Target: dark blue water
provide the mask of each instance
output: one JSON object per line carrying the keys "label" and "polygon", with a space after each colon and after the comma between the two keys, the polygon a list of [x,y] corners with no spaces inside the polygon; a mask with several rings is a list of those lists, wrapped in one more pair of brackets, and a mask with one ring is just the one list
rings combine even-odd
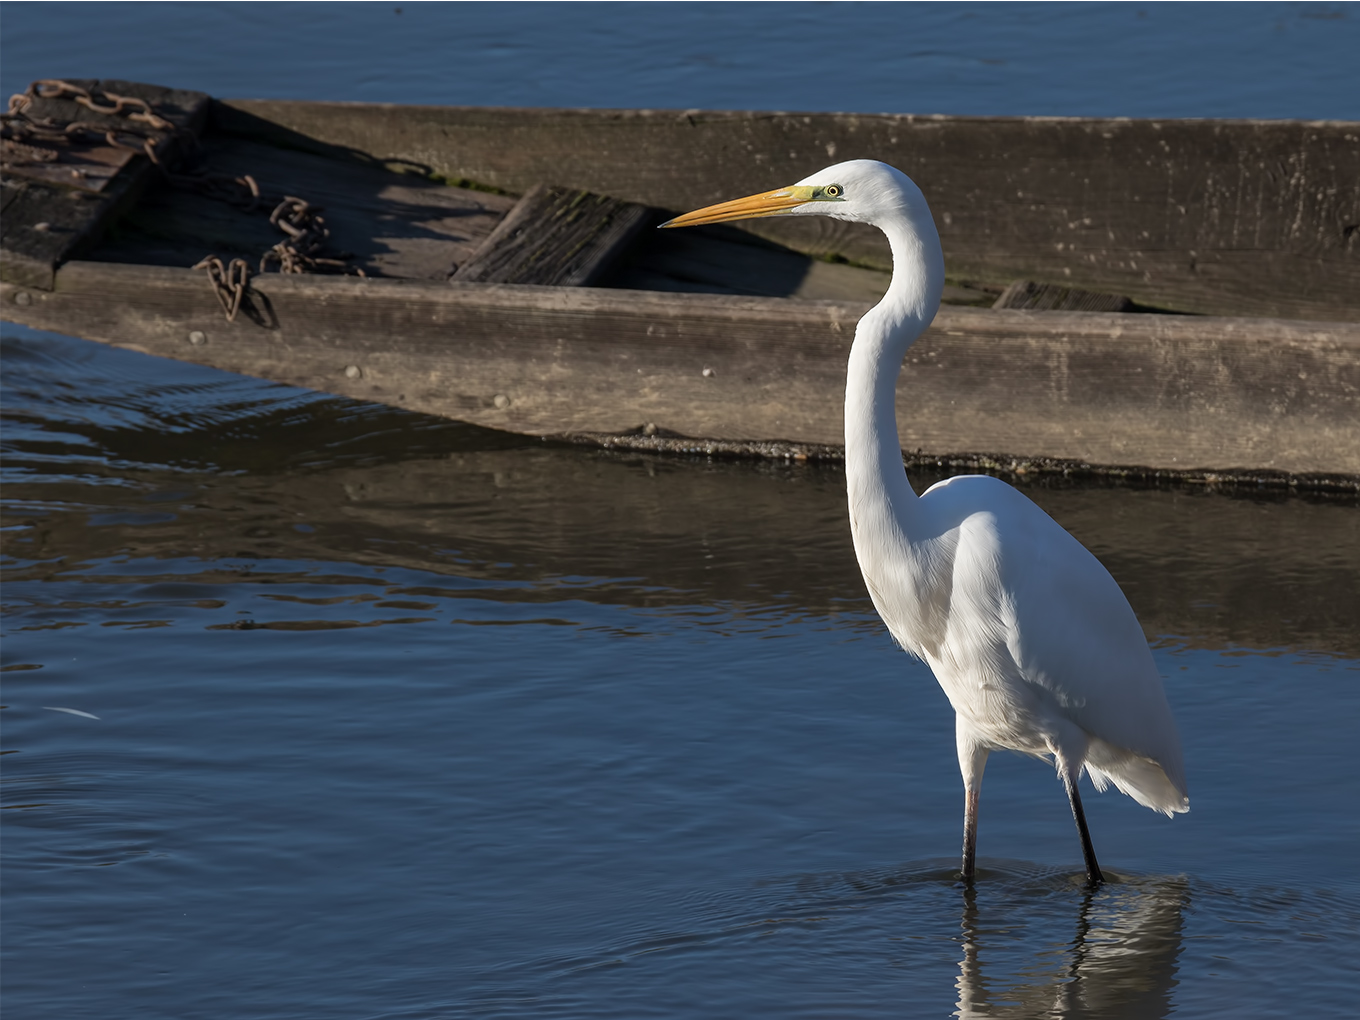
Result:
{"label": "dark blue water", "polygon": [[[562,448],[7,326],[3,348],[3,950],[6,1017],[1150,1017],[1346,1016],[1360,984],[1360,788],[1352,758],[1360,711],[1360,511],[1354,500],[1032,483],[1027,491],[1111,566],[1146,626],[1184,737],[1193,811],[1170,822],[1113,793],[1086,796],[1092,829],[1110,883],[1090,895],[1061,787],[1042,763],[994,755],[983,787],[979,886],[969,895],[953,880],[962,810],[949,707],[928,672],[891,646],[856,575],[837,469],[677,460]],[[1354,5],[971,7],[884,5],[403,5],[6,5],[2,10],[4,87],[51,74],[140,78],[224,94],[454,102],[1320,117],[1354,116]]]}
{"label": "dark blue water", "polygon": [[292,98],[487,105],[691,108],[972,114],[1349,119],[1360,117],[1360,5],[1336,2],[1212,4],[635,3],[344,3],[7,3],[3,11],[3,89],[18,92],[33,78],[58,76],[120,78],[195,88],[223,97]]}
{"label": "dark blue water", "polygon": [[[1130,490],[1034,489],[1032,494],[1112,564],[1148,623],[1186,743],[1194,811],[1171,822],[1116,795],[1087,795],[1092,827],[1112,882],[1092,898],[1079,886],[1080,853],[1060,787],[1043,764],[1002,755],[990,764],[983,797],[982,872],[975,898],[953,881],[961,801],[948,705],[927,671],[890,645],[854,573],[837,470],[678,461],[563,449],[12,328],[5,357],[5,932],[7,1012],[13,1017],[462,1016],[1038,1015],[1104,1015],[1099,1003],[1133,1003],[1122,1016],[1340,1014],[1352,1004],[1360,939],[1360,832],[1351,749],[1360,712],[1360,661],[1354,627],[1360,513],[1353,504]],[[1329,547],[1315,555],[1271,552],[1304,534]]]}

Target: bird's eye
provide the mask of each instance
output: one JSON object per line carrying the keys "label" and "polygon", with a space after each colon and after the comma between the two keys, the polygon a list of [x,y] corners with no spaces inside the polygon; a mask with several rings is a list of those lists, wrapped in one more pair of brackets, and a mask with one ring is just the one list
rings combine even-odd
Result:
{"label": "bird's eye", "polygon": [[824,192],[825,196],[831,198],[839,198],[842,194],[842,189],[840,185],[836,184],[825,186]]}

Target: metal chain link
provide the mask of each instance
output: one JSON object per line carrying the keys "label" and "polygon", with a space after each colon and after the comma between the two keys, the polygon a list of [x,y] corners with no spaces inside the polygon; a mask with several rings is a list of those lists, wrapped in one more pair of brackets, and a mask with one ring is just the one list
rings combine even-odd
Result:
{"label": "metal chain link", "polygon": [[270,222],[289,236],[264,253],[260,261],[260,273],[272,262],[278,262],[281,273],[328,272],[339,272],[361,276],[366,275],[361,268],[346,265],[352,254],[328,250],[330,233],[320,215],[321,207],[315,207],[303,199],[286,195],[270,215]]}
{"label": "metal chain link", "polygon": [[[273,203],[270,222],[287,236],[261,255],[258,272],[262,275],[270,264],[277,264],[281,273],[340,273],[365,277],[363,269],[347,264],[353,254],[330,249],[330,233],[321,214],[323,209],[297,197],[267,198],[253,176],[211,173],[203,165],[188,165],[197,140],[165,118],[146,100],[98,90],[91,91],[63,80],[35,80],[26,91],[10,97],[8,111],[0,115],[0,135],[29,159],[54,162],[60,155],[51,143],[103,141],[110,146],[146,155],[171,185],[253,213]],[[228,322],[234,321],[249,287],[250,265],[239,257],[226,264],[217,255],[208,255],[192,267],[205,270]],[[70,99],[96,113],[124,118],[130,125],[123,129],[82,121],[59,125],[50,118],[35,119],[28,112],[35,99]],[[169,136],[183,143],[180,164],[172,169],[160,160],[157,146]],[[130,136],[135,142],[126,141],[119,135]]]}
{"label": "metal chain link", "polygon": [[191,268],[195,270],[206,269],[215,294],[224,311],[227,322],[233,322],[239,310],[249,281],[250,268],[244,259],[233,259],[226,267],[218,256],[208,256]]}
{"label": "metal chain link", "polygon": [[[177,130],[171,122],[158,115],[146,100],[100,91],[92,93],[84,88],[62,80],[37,80],[30,84],[25,93],[11,97],[10,110],[15,111],[16,100],[22,101],[22,109],[26,109],[34,98],[49,99],[69,98],[94,112],[105,115],[120,116],[136,123],[145,123],[153,130],[173,133]],[[101,105],[102,98],[109,105]]]}
{"label": "metal chain link", "polygon": [[[38,81],[31,84],[26,92],[11,95],[7,112],[0,114],[0,137],[21,149],[28,158],[43,161],[56,161],[59,151],[50,147],[53,143],[92,142],[103,141],[112,147],[147,155],[154,164],[161,164],[156,151],[158,138],[133,128],[110,128],[105,125],[82,120],[59,125],[50,118],[34,119],[28,112],[35,98],[71,98],[97,113],[120,115],[133,122],[147,124],[152,131],[166,131],[175,136],[183,135],[170,122],[151,112],[144,100],[100,92],[99,97],[109,100],[111,105],[103,107],[87,90],[64,82]],[[130,136],[135,142],[125,141],[120,135]]]}

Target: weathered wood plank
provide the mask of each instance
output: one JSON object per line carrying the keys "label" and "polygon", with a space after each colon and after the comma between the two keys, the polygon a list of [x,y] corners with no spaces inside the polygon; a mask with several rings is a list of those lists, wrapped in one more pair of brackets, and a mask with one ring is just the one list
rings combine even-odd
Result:
{"label": "weathered wood plank", "polygon": [[[134,205],[158,173],[144,155],[133,156],[106,185],[95,191],[9,175],[3,177],[4,215],[0,230],[0,279],[32,288],[51,289],[56,268],[63,262],[91,249],[112,222]],[[72,80],[72,85],[146,100],[179,130],[195,136],[206,122],[210,98],[202,93],[120,81]],[[91,111],[68,99],[34,99],[28,111],[33,118],[50,118],[58,123],[81,121],[112,132],[127,125],[122,117]],[[165,132],[150,132],[159,139],[156,150],[165,161],[176,159],[176,139],[164,137]]]}
{"label": "weathered wood plank", "polygon": [[[820,260],[723,224],[672,231],[648,231],[631,247],[605,281],[605,285],[627,289],[797,298],[810,300],[879,301],[888,288],[891,274],[879,270]],[[995,294],[949,286],[944,299],[951,303],[992,303]]]}
{"label": "weathered wood plank", "polygon": [[[685,435],[732,439],[773,438],[840,445],[844,360],[863,304],[505,285],[434,285],[391,280],[266,276],[253,281],[264,328],[243,317],[228,325],[200,275],[183,270],[72,262],[50,295],[3,286],[3,310],[21,322],[283,382],[530,434],[625,431],[649,422]],[[934,325],[911,350],[899,385],[898,412],[903,449],[937,454],[983,451],[1181,470],[1209,468],[1360,474],[1360,325],[1175,316],[1003,311],[943,307]]]}
{"label": "weathered wood plank", "polygon": [[1076,288],[1020,280],[1013,283],[997,298],[992,307],[998,309],[1023,309],[1041,311],[1131,312],[1135,310],[1135,304],[1125,296],[1092,292]]}
{"label": "weathered wood plank", "polygon": [[270,210],[285,194],[298,196],[323,209],[332,247],[354,256],[348,263],[370,275],[444,281],[456,265],[467,260],[516,202],[506,196],[451,187],[355,160],[339,160],[208,132],[199,149],[205,167],[223,176],[252,176],[264,194],[259,208],[253,213],[189,190],[153,188],[122,221],[119,231],[90,252],[95,260],[185,267],[193,265],[211,251],[225,259],[244,258],[254,267],[262,253],[285,236],[267,220]]}
{"label": "weathered wood plank", "polygon": [[5,137],[0,148],[0,170],[9,175],[94,193],[102,192],[117,175],[137,154],[127,148],[116,148],[110,145],[62,139],[49,144],[31,145]]}
{"label": "weathered wood plank", "polygon": [[565,189],[539,184],[530,189],[465,263],[457,268],[457,279],[462,282],[535,284],[549,286],[588,286],[600,280],[617,256],[655,216],[649,208],[580,190]]}
{"label": "weathered wood plank", "polygon": [[4,179],[0,184],[6,194],[0,230],[0,280],[38,289],[51,290],[57,265],[66,258],[88,248],[120,210],[135,201],[130,182],[116,182],[102,195],[24,180]]}
{"label": "weathered wood plank", "polygon": [[[333,144],[416,161],[454,178],[468,178],[518,193],[541,180],[679,211],[794,181],[832,161],[862,156],[883,159],[910,174],[928,195],[941,233],[950,277],[1005,286],[1017,277],[1127,295],[1151,306],[1216,315],[1250,315],[1354,321],[1360,318],[1360,122],[994,118],[894,115],[512,109],[233,100],[216,106],[217,122],[234,131],[273,131],[298,144]],[[877,230],[818,217],[751,220],[744,228],[815,255],[839,254],[859,263],[887,266],[888,248]]]}

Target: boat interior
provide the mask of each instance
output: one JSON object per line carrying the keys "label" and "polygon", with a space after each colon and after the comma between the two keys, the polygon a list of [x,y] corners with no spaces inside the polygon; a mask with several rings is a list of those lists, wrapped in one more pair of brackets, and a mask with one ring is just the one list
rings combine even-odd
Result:
{"label": "boat interior", "polygon": [[[139,202],[114,225],[86,258],[96,261],[188,267],[213,254],[225,261],[241,258],[253,267],[283,236],[269,214],[285,196],[297,196],[321,212],[337,271],[430,282],[460,279],[460,270],[474,259],[520,200],[467,181],[447,182],[415,163],[379,162],[361,153],[340,150],[324,153],[289,148],[209,128],[200,141],[193,160],[216,177],[251,178],[261,194],[257,201],[228,200],[154,179]],[[876,301],[887,288],[889,274],[877,269],[818,259],[733,227],[718,225],[665,232],[653,228],[679,211],[634,207],[638,226],[625,241],[594,253],[590,285],[631,289],[779,297],[810,300]],[[991,307],[1001,292],[994,287],[951,280],[945,303]],[[494,282],[550,282],[512,273],[499,276]]]}

